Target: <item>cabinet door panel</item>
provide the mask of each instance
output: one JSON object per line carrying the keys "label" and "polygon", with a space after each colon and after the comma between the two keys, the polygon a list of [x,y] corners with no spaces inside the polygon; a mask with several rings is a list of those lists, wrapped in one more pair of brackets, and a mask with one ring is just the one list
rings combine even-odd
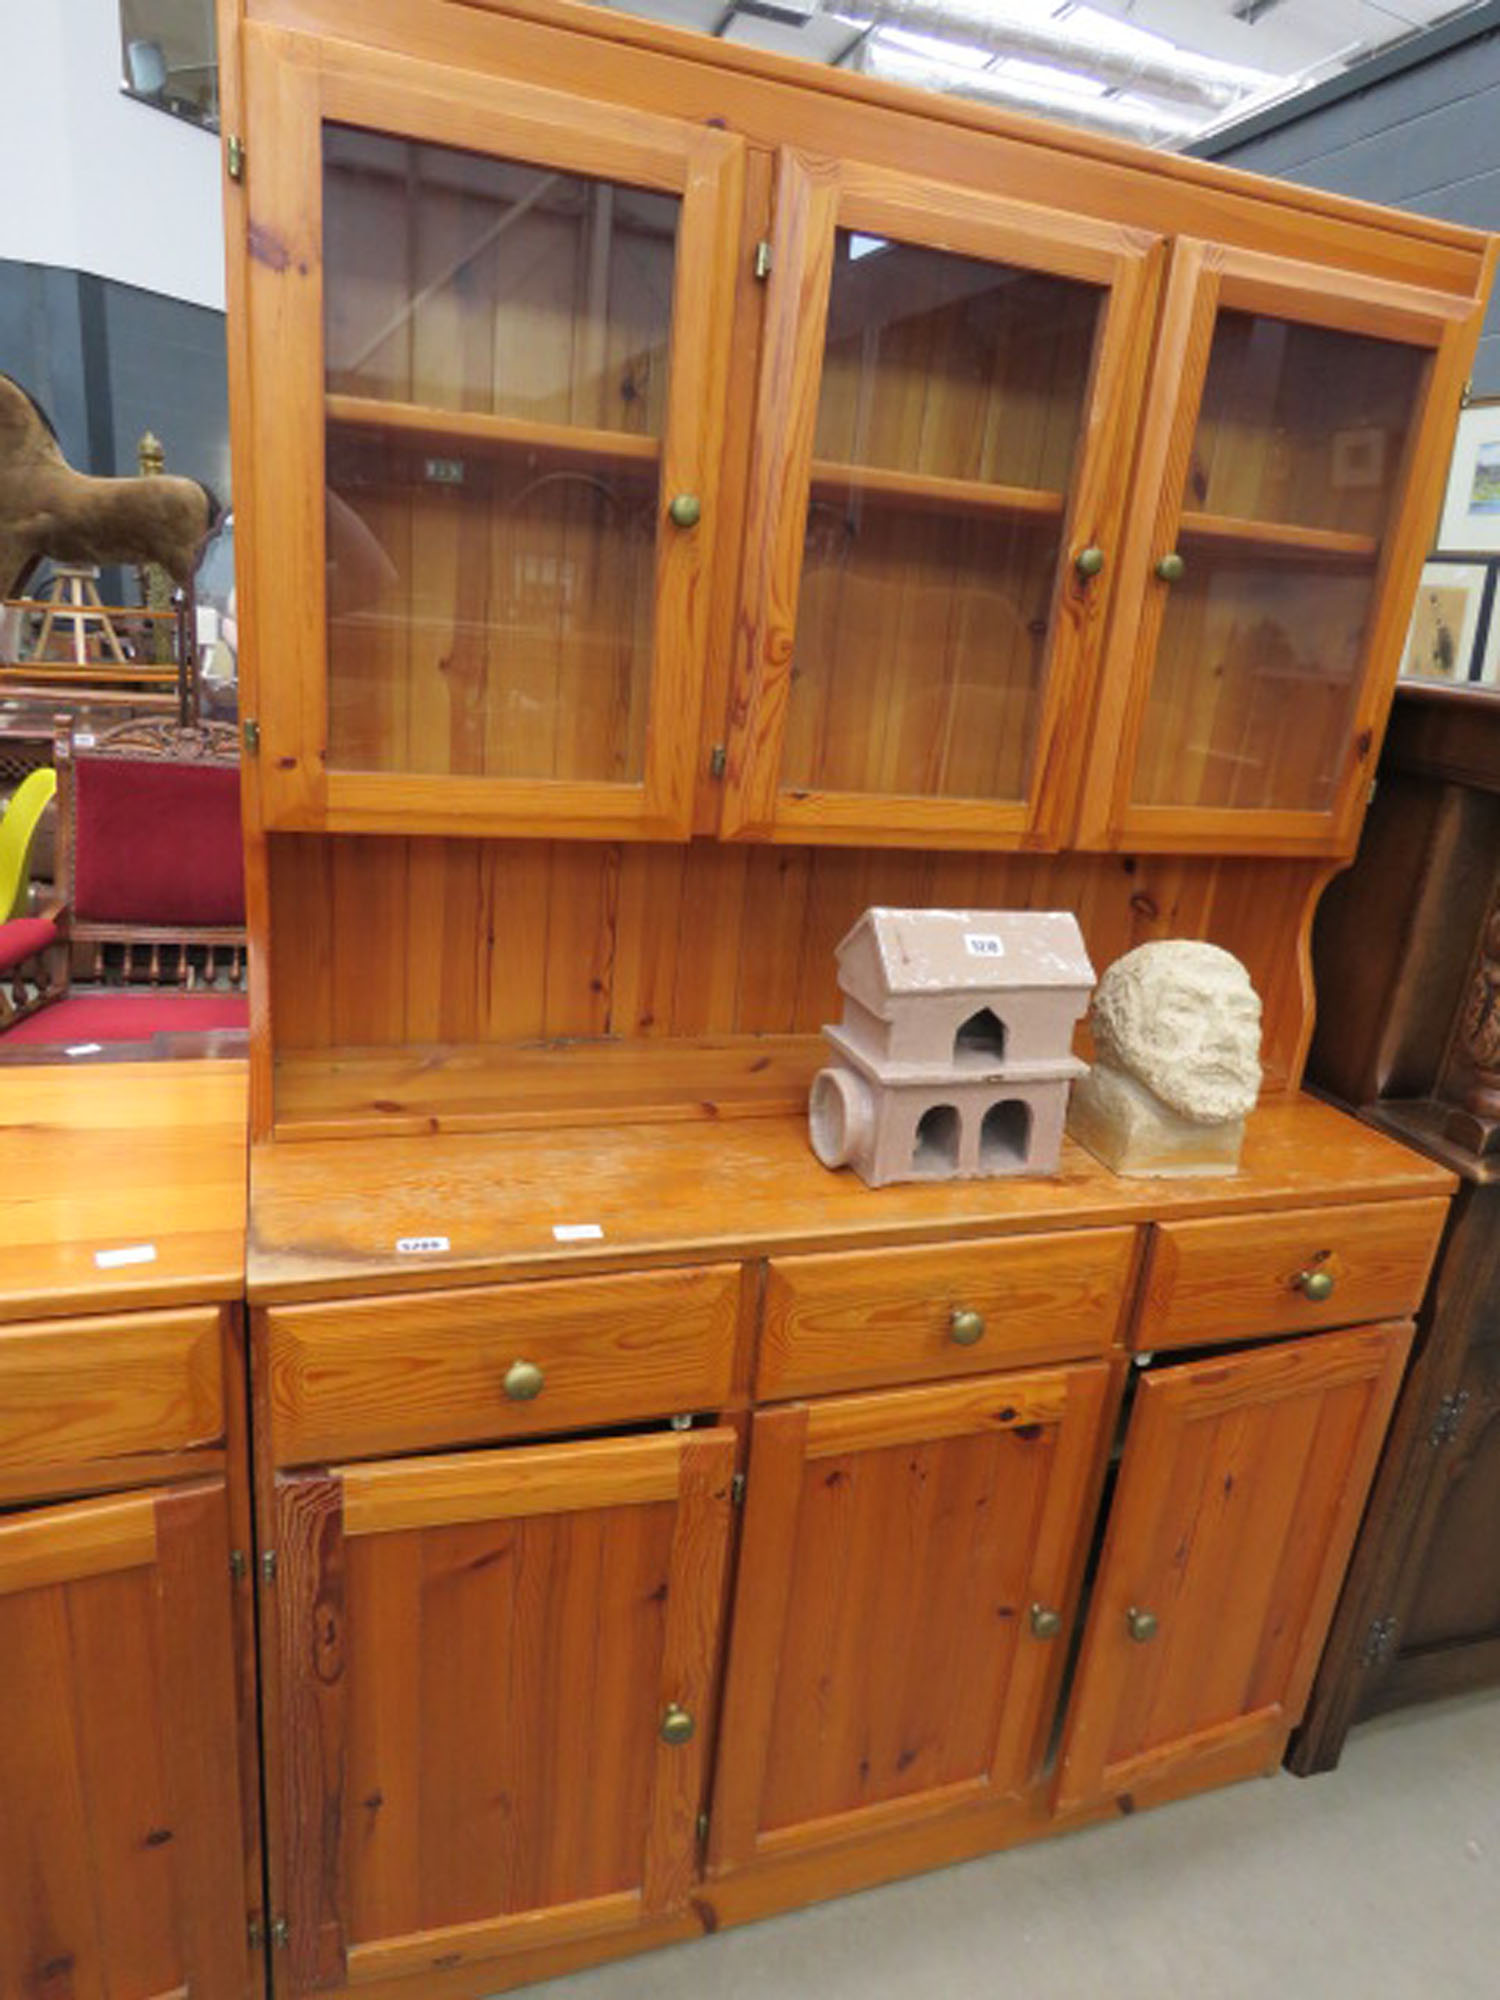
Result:
{"label": "cabinet door panel", "polygon": [[187,1992],[229,1996],[249,1991],[252,1975],[240,1873],[240,1810],[225,1497],[219,1482],[38,1510],[0,1521],[0,1659],[4,1662],[5,1716],[0,1739],[0,1992],[31,2000],[65,1991],[141,2000]]}
{"label": "cabinet door panel", "polygon": [[[278,1594],[284,1870],[293,1990],[356,1983],[613,1931],[683,1905],[692,1878],[728,1535],[732,1433],[711,1431],[388,1464],[278,1480],[283,1586]],[[663,1742],[660,1724],[673,1703],[696,1722],[690,1742]]]}
{"label": "cabinet door panel", "polygon": [[1301,1713],[1409,1347],[1411,1327],[1386,1325],[1172,1367],[1143,1377],[1131,1421],[1069,1717],[1058,1800],[1066,1805],[1160,1780],[1236,1743],[1264,1740],[1269,1766]]}
{"label": "cabinet door panel", "polygon": [[1152,238],[848,163],[841,167],[782,156],[749,529],[747,648],[730,736],[724,824],[728,833],[813,840],[1002,845],[1054,844],[1077,777],[1077,759],[1060,729],[1067,702],[1087,698],[1109,578],[1079,574],[1063,556],[1092,544],[1112,559],[1126,406],[1131,402]]}
{"label": "cabinet door panel", "polygon": [[[1023,1789],[1039,1763],[1048,1699],[1061,1669],[1085,1500],[1094,1471],[1110,1373],[1103,1363],[791,1407],[756,1416],[711,1850],[721,1867],[941,1810],[986,1793],[1001,1796]],[[1032,1605],[1060,1614],[1050,1637],[1033,1629]]]}
{"label": "cabinet door panel", "polygon": [[[316,423],[300,472],[326,500],[312,520],[261,507],[255,600],[265,806],[270,824],[684,835],[689,815],[716,498],[743,148],[725,133],[624,111],[601,115],[562,94],[459,77],[343,47],[311,64],[298,37],[247,30],[253,150],[296,154],[309,177],[300,194],[274,169],[252,183],[250,314],[256,326],[257,424]],[[307,186],[322,192],[312,217],[303,214]]]}
{"label": "cabinet door panel", "polygon": [[1462,302],[1406,287],[1183,240],[1175,248],[1136,468],[1110,650],[1085,791],[1084,844],[1258,852],[1338,853],[1352,848],[1433,511],[1475,319]]}

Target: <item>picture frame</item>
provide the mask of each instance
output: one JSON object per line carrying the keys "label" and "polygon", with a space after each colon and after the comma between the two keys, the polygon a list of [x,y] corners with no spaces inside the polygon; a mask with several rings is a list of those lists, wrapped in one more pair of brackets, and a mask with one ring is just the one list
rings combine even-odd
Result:
{"label": "picture frame", "polygon": [[[1476,648],[1491,591],[1493,571],[1491,565],[1435,558],[1424,564],[1399,672],[1402,679],[1460,686],[1467,684],[1480,665]],[[1487,622],[1492,629],[1497,622],[1491,617]]]}
{"label": "picture frame", "polygon": [[1500,398],[1470,405],[1460,413],[1436,547],[1445,553],[1456,555],[1500,555]]}
{"label": "picture frame", "polygon": [[1500,607],[1496,601],[1500,584],[1492,584],[1489,598],[1487,618],[1483,618],[1476,639],[1475,651],[1471,668],[1471,685],[1478,685],[1500,691]]}

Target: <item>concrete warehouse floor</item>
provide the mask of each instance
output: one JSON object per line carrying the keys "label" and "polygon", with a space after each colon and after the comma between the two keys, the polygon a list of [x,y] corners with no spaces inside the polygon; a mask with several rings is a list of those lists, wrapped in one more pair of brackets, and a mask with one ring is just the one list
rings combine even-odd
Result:
{"label": "concrete warehouse floor", "polygon": [[1336,1773],[1304,1781],[1280,1774],[1160,1809],[525,1990],[543,2000],[910,2000],[990,2000],[1406,2000],[1500,2000],[1500,1689],[1383,1717],[1354,1731]]}

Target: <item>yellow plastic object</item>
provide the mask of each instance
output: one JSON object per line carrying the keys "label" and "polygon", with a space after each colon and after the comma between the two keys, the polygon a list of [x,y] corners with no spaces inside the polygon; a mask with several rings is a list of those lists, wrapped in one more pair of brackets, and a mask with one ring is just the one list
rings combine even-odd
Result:
{"label": "yellow plastic object", "polygon": [[56,771],[50,767],[31,771],[16,790],[0,822],[0,923],[28,913],[27,902],[30,885],[30,852],[39,820],[56,791]]}

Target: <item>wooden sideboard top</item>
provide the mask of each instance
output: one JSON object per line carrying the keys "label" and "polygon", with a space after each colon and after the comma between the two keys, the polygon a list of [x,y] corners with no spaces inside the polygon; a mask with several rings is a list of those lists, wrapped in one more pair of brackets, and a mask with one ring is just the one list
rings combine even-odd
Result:
{"label": "wooden sideboard top", "polygon": [[[828,1172],[815,1162],[802,1116],[599,1127],[270,1143],[252,1147],[248,1297],[262,1304],[594,1270],[1144,1221],[1451,1193],[1457,1181],[1449,1172],[1316,1100],[1273,1099],[1252,1115],[1241,1174],[1217,1180],[1122,1180],[1067,1141],[1058,1178],[988,1180],[869,1189],[850,1171]],[[398,1247],[444,1238],[446,1248]]]}
{"label": "wooden sideboard top", "polygon": [[91,1311],[235,1299],[243,1292],[245,1226],[247,1066],[242,1059],[22,1066],[0,1073],[0,1321]]}

